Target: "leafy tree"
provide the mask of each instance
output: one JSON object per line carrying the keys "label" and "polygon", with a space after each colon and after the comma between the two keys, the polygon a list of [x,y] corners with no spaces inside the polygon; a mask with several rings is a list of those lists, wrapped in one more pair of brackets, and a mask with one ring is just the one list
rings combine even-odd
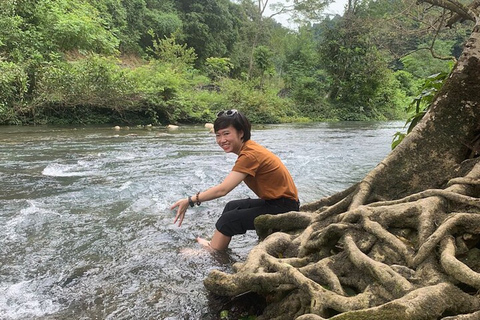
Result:
{"label": "leafy tree", "polygon": [[274,70],[273,59],[272,61],[273,55],[273,53],[268,47],[264,46],[259,46],[255,48],[254,54],[254,58],[255,64],[260,72],[260,76],[261,78],[260,83],[260,87],[263,87],[264,80],[266,73],[273,74]]}
{"label": "leafy tree", "polygon": [[104,27],[106,22],[101,18],[99,12],[93,6],[86,2],[74,0],[74,1],[61,0],[53,2],[44,0],[37,3],[35,16],[38,22],[37,25],[39,30],[46,38],[51,39],[60,51],[79,50],[89,51],[99,53],[112,54],[116,53],[119,42],[113,33]]}
{"label": "leafy tree", "polygon": [[[264,46],[268,47],[276,53],[278,53],[277,57],[284,54],[278,51],[279,45],[283,42],[274,34],[286,35],[286,30],[278,23],[271,18],[276,14],[269,16],[264,16],[269,1],[255,0],[241,0],[239,8],[241,9],[240,19],[241,23],[240,36],[233,51],[232,57],[232,61],[246,73],[246,77],[251,78],[257,72],[254,57],[257,46]],[[282,68],[282,61],[276,61],[276,68]],[[262,74],[261,71],[256,74]]]}
{"label": "leafy tree", "polygon": [[224,77],[227,77],[233,67],[233,64],[231,63],[229,58],[224,58],[210,57],[206,59],[205,68],[206,71],[209,77],[214,81],[216,81]]}
{"label": "leafy tree", "polygon": [[447,58],[443,59],[434,58],[429,50],[423,43],[418,50],[414,51],[403,57],[400,60],[403,66],[403,69],[417,77],[422,79],[439,72],[450,72],[454,58],[452,54],[453,50],[454,42],[453,40],[447,41],[441,40],[437,40],[435,44],[435,52],[440,55]]}
{"label": "leafy tree", "polygon": [[179,120],[191,121],[196,116],[200,117],[195,107],[187,93],[197,84],[194,69],[194,64],[197,57],[194,49],[188,47],[184,44],[178,44],[174,35],[173,35],[169,38],[154,40],[152,49],[156,59],[150,60],[149,64],[137,68],[132,74],[133,82],[137,84],[137,91],[142,97],[144,108],[151,119],[153,123],[157,123],[166,122],[173,123]]}
{"label": "leafy tree", "polygon": [[457,58],[470,31],[466,23],[456,24],[449,28],[445,28],[449,14],[436,6],[418,6],[415,0],[392,1],[388,0],[378,0],[376,1],[361,1],[362,5],[357,6],[356,14],[371,21],[369,22],[376,27],[371,29],[374,41],[377,47],[387,51],[392,58],[391,65],[393,69],[404,69],[417,76],[423,78],[435,73],[449,71],[448,62]]}
{"label": "leafy tree", "polygon": [[182,15],[184,35],[183,41],[190,47],[194,48],[197,55],[198,55],[197,66],[202,65],[208,57],[222,57],[229,56],[234,44],[238,37],[238,24],[236,19],[232,14],[230,10],[233,8],[234,4],[227,0],[206,0],[202,1],[196,0],[178,0],[175,4]]}
{"label": "leafy tree", "polygon": [[52,45],[52,39],[43,35],[39,29],[35,14],[37,5],[35,1],[21,1],[5,0],[0,7],[0,53],[2,57],[14,62],[23,62],[32,58],[36,59],[41,58],[47,55],[49,49]]}
{"label": "leafy tree", "polygon": [[[303,20],[312,21],[319,21],[323,20],[324,16],[323,12],[326,7],[334,1],[330,0],[297,0],[293,1],[287,0],[286,1],[278,2],[270,6],[274,13],[270,17],[280,14],[284,14],[289,13],[293,16],[291,17],[298,22]],[[258,0],[259,5],[266,6],[268,5],[269,0]]]}
{"label": "leafy tree", "polygon": [[194,48],[189,48],[184,44],[178,44],[174,34],[171,37],[158,40],[154,40],[153,45],[153,51],[156,56],[159,60],[168,64],[172,66],[172,70],[184,70],[193,68],[193,64],[197,58]]}
{"label": "leafy tree", "polygon": [[253,50],[258,43],[267,44],[268,36],[265,35],[264,28],[260,28],[257,23],[256,8],[251,1],[242,0],[239,5],[235,6],[232,11],[238,24],[238,37],[232,47],[231,53],[229,57],[234,65],[232,72],[233,77],[246,79],[250,78],[252,72],[254,67],[253,62]]}
{"label": "leafy tree", "polygon": [[[151,30],[159,36],[167,37],[175,33],[178,34],[179,31],[182,30],[183,24],[179,16],[175,13],[167,13],[151,10],[147,11],[145,24],[146,30]],[[153,40],[149,32],[141,35],[140,43],[143,49],[147,48],[153,44]]]}
{"label": "leafy tree", "polygon": [[296,37],[286,44],[285,53],[284,75],[285,85],[292,98],[298,103],[300,111],[306,114],[308,113],[313,119],[329,118],[326,111],[322,106],[329,87],[330,81],[328,75],[322,68],[318,47],[318,40],[314,34],[314,28],[306,25],[300,27]]}
{"label": "leafy tree", "polygon": [[28,88],[28,76],[22,68],[12,62],[8,62],[0,61],[0,124],[17,124],[16,113],[17,111],[21,110],[24,105]]}
{"label": "leafy tree", "polygon": [[121,12],[124,16],[115,23],[119,30],[119,37],[122,41],[121,48],[123,52],[130,53],[144,54],[147,49],[152,46],[152,41],[151,32],[161,37],[168,37],[173,33],[182,29],[183,24],[179,15],[174,6],[174,2],[166,0],[162,1],[132,0],[121,0],[121,8],[118,7],[116,0],[108,0],[116,4],[109,6],[112,17],[116,17],[116,12]]}
{"label": "leafy tree", "polygon": [[[384,52],[380,51],[373,42],[373,38],[370,32],[372,27],[368,22],[354,15],[348,15],[342,18],[338,17],[324,22],[322,31],[319,36],[321,37],[320,52],[323,65],[332,81],[328,95],[329,99],[337,105],[340,118],[346,120],[358,120],[372,118],[379,118],[383,112],[379,110],[379,104],[385,105],[385,99],[376,99],[379,97],[390,98],[382,93],[380,88],[385,88],[384,83],[392,79],[389,75],[388,66],[388,59]],[[391,108],[397,108],[394,104]]]}
{"label": "leafy tree", "polygon": [[127,52],[126,48],[128,47],[127,43],[129,43],[134,39],[129,39],[127,35],[129,27],[127,23],[127,10],[123,5],[121,0],[88,0],[88,2],[98,10],[100,18],[105,22],[104,27],[112,32],[118,40],[119,44],[118,49],[122,52]]}

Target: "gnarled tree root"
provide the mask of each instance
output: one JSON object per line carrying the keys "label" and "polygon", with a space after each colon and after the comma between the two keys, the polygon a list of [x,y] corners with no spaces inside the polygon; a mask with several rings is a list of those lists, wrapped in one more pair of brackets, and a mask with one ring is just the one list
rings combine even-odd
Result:
{"label": "gnarled tree root", "polygon": [[367,203],[369,186],[375,177],[370,175],[368,180],[334,196],[306,207],[302,207],[302,211],[272,216],[267,215],[256,221],[258,234],[266,238],[252,249],[245,262],[235,265],[235,273],[229,274],[218,271],[212,271],[205,281],[207,289],[218,295],[235,296],[250,291],[264,295],[269,302],[260,319],[383,319],[472,319],[480,314],[480,300],[476,293],[480,288],[480,273],[466,265],[458,256],[467,253],[478,244],[480,237],[480,200],[477,196],[480,173],[480,167],[477,163],[466,176],[452,179],[445,189],[432,189],[416,193],[398,200]]}
{"label": "gnarled tree root", "polygon": [[[480,307],[480,300],[463,292],[453,285],[446,283],[442,283],[432,286],[420,288],[407,294],[403,297],[380,306],[361,310],[346,312],[328,319],[333,320],[408,320],[431,319],[437,319],[442,318],[442,315],[449,312],[462,314],[469,313],[476,310]],[[312,317],[307,314],[297,318],[297,320],[318,319],[324,319],[321,317]],[[446,320],[452,317],[447,317]]]}

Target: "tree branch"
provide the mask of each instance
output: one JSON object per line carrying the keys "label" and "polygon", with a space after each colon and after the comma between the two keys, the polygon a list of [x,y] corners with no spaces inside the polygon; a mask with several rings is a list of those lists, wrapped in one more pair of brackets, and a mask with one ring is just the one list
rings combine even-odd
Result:
{"label": "tree branch", "polygon": [[475,22],[478,15],[474,13],[474,11],[457,1],[453,0],[418,0],[418,3],[428,3],[448,10],[457,14],[463,18],[465,20],[470,20]]}
{"label": "tree branch", "polygon": [[[463,21],[465,20],[463,16],[457,13],[456,14],[455,14],[448,20],[446,26],[448,27],[452,27],[456,22]],[[468,8],[473,11],[477,9],[480,5],[480,0],[474,0],[469,6],[468,4]]]}

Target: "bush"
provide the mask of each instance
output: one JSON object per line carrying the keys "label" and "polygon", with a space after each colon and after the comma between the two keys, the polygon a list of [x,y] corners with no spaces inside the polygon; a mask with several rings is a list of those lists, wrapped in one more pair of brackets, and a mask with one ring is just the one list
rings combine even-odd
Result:
{"label": "bush", "polygon": [[133,102],[130,96],[134,88],[133,83],[129,81],[128,73],[131,72],[127,69],[121,68],[115,58],[104,57],[96,55],[91,55],[84,59],[78,60],[74,62],[61,62],[44,66],[39,72],[39,78],[37,82],[37,102],[40,104],[60,104],[66,107],[88,105],[120,110]]}
{"label": "bush", "polygon": [[0,61],[0,124],[18,124],[20,121],[17,116],[17,110],[23,106],[28,88],[28,77],[24,69],[18,65],[11,62],[6,62]]}
{"label": "bush", "polygon": [[72,113],[78,115],[77,122],[85,122],[81,119],[86,118],[85,123],[100,123],[108,119],[103,116],[97,121],[87,115],[86,109],[99,116],[105,113],[120,116],[124,112],[133,108],[139,99],[134,90],[135,86],[130,80],[129,69],[121,68],[115,58],[91,55],[86,58],[72,62],[60,62],[45,64],[38,70],[37,81],[34,94],[34,99],[31,104],[32,108],[31,114],[36,116],[34,121],[49,121],[41,118],[47,118],[53,116],[63,115],[67,117]]}
{"label": "bush", "polygon": [[297,117],[297,114],[290,99],[280,98],[277,94],[279,88],[265,86],[262,91],[258,89],[258,85],[254,82],[248,82],[228,79],[221,82],[222,91],[225,96],[225,105],[223,109],[238,109],[244,112],[252,123],[277,123],[291,121]]}
{"label": "bush", "polygon": [[119,40],[115,37],[114,33],[104,26],[108,25],[101,16],[100,12],[87,2],[75,0],[59,0],[57,1],[43,1],[39,2],[36,8],[36,17],[39,22],[39,29],[42,30],[47,38],[52,40],[58,47],[61,51],[76,50],[84,50],[92,52],[110,54],[117,52],[119,44]]}

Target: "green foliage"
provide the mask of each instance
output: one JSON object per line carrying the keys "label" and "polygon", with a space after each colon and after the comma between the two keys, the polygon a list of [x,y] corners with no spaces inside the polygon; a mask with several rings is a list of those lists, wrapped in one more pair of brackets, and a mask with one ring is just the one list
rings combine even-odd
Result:
{"label": "green foliage", "polygon": [[[417,50],[406,56],[400,59],[406,71],[422,79],[436,72],[450,72],[453,59],[445,60],[435,59],[432,55],[430,51],[425,48],[425,44],[421,44]],[[437,55],[447,57],[451,56],[455,41],[450,41],[436,40],[434,50]]]}
{"label": "green foliage", "polygon": [[324,22],[319,31],[322,37],[320,49],[321,58],[325,69],[331,80],[328,95],[331,102],[336,108],[339,119],[346,120],[384,119],[388,116],[396,113],[398,99],[391,96],[390,88],[396,84],[388,68],[388,54],[378,49],[374,42],[373,36],[370,31],[372,27],[360,17],[350,15],[346,18],[337,18],[333,20]]}
{"label": "green foliage", "polygon": [[259,46],[255,48],[254,53],[254,60],[257,67],[260,71],[262,75],[273,68],[273,60],[272,62],[273,53],[268,47],[264,46]]}
{"label": "green foliage", "polygon": [[134,70],[131,75],[132,79],[136,85],[136,91],[140,94],[143,106],[143,108],[150,117],[153,123],[166,122],[174,122],[180,118],[184,118],[187,116],[182,97],[184,90],[188,85],[188,81],[184,78],[182,74],[178,72],[174,72],[165,65],[157,61],[153,61],[147,65],[142,66]]}
{"label": "green foliage", "polygon": [[35,16],[38,22],[38,27],[42,34],[49,39],[57,46],[60,51],[79,50],[84,50],[99,53],[111,54],[115,53],[119,45],[119,41],[111,31],[105,28],[106,22],[101,17],[99,12],[91,5],[88,2],[76,0],[66,0],[52,1],[44,0],[37,3]]}
{"label": "green foliage", "polygon": [[323,10],[333,1],[327,0],[298,0],[294,2],[294,8],[296,14],[304,16],[309,19],[315,20],[319,20],[323,14]]}
{"label": "green foliage", "polygon": [[4,62],[0,61],[0,101],[4,104],[15,102],[21,102],[24,98],[27,91],[27,77],[24,70],[23,70],[17,65],[11,62]]}
{"label": "green foliage", "polygon": [[406,133],[398,132],[395,133],[392,143],[392,150],[408,135],[424,116],[430,107],[433,100],[438,91],[441,89],[450,72],[441,72],[428,77],[425,81],[421,89],[421,93],[414,98],[409,105],[406,110],[409,116],[405,124],[405,128],[408,126]]}
{"label": "green foliage", "polygon": [[419,91],[422,84],[421,80],[415,77],[410,73],[404,70],[399,70],[394,72],[394,75],[399,86],[397,87],[401,90],[407,95],[405,96],[410,96],[410,97],[415,95],[415,93]]}
{"label": "green foliage", "polygon": [[[182,28],[183,24],[179,16],[175,13],[170,13],[160,12],[151,10],[146,12],[146,20],[145,24],[148,29],[145,30],[154,30],[157,35],[166,37],[177,32]],[[142,37],[142,47],[145,48],[151,45],[153,41],[144,35]]]}
{"label": "green foliage", "polygon": [[281,98],[277,95],[278,87],[266,85],[262,90],[259,90],[259,84],[254,81],[245,81],[226,79],[221,82],[222,95],[225,95],[225,101],[222,109],[237,109],[243,111],[252,123],[277,123],[291,121],[298,116],[290,100]]}
{"label": "green foliage", "polygon": [[253,56],[254,62],[257,68],[260,73],[261,80],[260,81],[260,87],[264,87],[265,75],[273,76],[275,72],[273,62],[272,56],[273,58],[273,53],[268,47],[264,46],[259,46],[254,49]]}
{"label": "green foliage", "polygon": [[153,29],[155,34],[162,38],[182,29],[183,23],[175,9],[173,0],[154,1],[142,0],[89,0],[102,14],[102,18],[107,22],[109,29],[114,30],[115,34],[120,41],[119,47],[124,53],[144,55],[148,49],[152,44],[152,38],[149,31]]}
{"label": "green foliage", "polygon": [[27,74],[17,65],[11,62],[4,62],[0,61],[0,123],[9,124],[17,124],[18,120],[16,117],[15,110],[23,106],[28,87],[27,85],[28,79]]}
{"label": "green foliage", "polygon": [[306,104],[313,104],[319,101],[321,101],[324,88],[323,82],[327,77],[324,71],[320,70],[312,76],[302,75],[301,74],[296,77],[294,82],[292,86],[292,98],[303,105]]}
{"label": "green foliage", "polygon": [[38,56],[43,51],[43,47],[49,45],[49,39],[45,39],[38,30],[36,26],[30,26],[27,19],[19,14],[20,9],[14,0],[10,1],[6,1],[6,5],[4,8],[2,3],[0,14],[0,58],[4,58],[14,62],[21,62],[34,56]]}
{"label": "green foliage", "polygon": [[336,119],[328,103],[325,99],[331,82],[329,75],[322,67],[318,50],[318,40],[313,33],[314,29],[305,26],[300,29],[298,34],[295,38],[287,37],[289,41],[285,43],[285,61],[283,66],[284,72],[283,78],[285,82],[286,92],[296,103],[299,113],[311,119],[315,120]]}
{"label": "green foliage", "polygon": [[233,44],[229,56],[235,68],[232,71],[232,76],[236,78],[248,78],[247,74],[251,73],[252,63],[252,56],[254,48],[259,45],[266,45],[269,37],[264,34],[267,32],[265,27],[259,25],[258,8],[250,1],[241,1],[240,5],[236,7],[232,7],[232,13],[235,13],[235,27],[238,33],[237,39]]}
{"label": "green foliage", "polygon": [[222,57],[229,56],[234,44],[238,37],[238,31],[239,25],[236,17],[232,15],[234,5],[228,0],[177,0],[176,5],[178,9],[182,14],[183,28],[185,35],[184,41],[191,47],[194,48],[199,58],[197,66],[201,66],[207,57]]}
{"label": "green foliage", "polygon": [[[179,68],[179,63],[172,62],[168,63],[155,60],[132,69],[122,68],[118,60],[95,55],[91,55],[85,59],[69,63],[61,63],[45,66],[39,76],[36,96],[38,97],[34,105],[43,107],[30,110],[31,116],[35,115],[35,122],[41,122],[46,117],[52,117],[57,114],[64,115],[83,115],[83,110],[88,110],[92,107],[102,110],[101,117],[97,119],[91,118],[82,122],[92,123],[116,120],[128,123],[133,119],[137,119],[143,123],[157,124],[175,122],[179,120],[190,121],[201,119],[203,110],[196,109],[195,100],[192,93],[195,87],[207,81],[206,77],[196,76],[186,68]],[[132,119],[132,113],[138,115]],[[72,121],[81,121],[73,117]]]}
{"label": "green foliage", "polygon": [[229,58],[224,58],[210,57],[206,59],[205,68],[205,72],[206,70],[207,74],[211,80],[216,81],[224,77],[227,77],[232,69],[233,69],[233,64],[231,63]]}
{"label": "green foliage", "polygon": [[[298,31],[287,30],[270,18],[262,16],[256,1],[202,0],[3,0],[0,9],[0,123],[45,123],[55,121],[65,123],[97,123],[114,121],[152,123],[213,121],[216,112],[221,109],[236,108],[245,111],[255,123],[314,120],[362,120],[398,118],[404,115],[402,108],[421,86],[418,79],[434,70],[449,71],[448,62],[431,59],[427,52],[433,37],[420,33],[399,34],[391,25],[417,30],[423,22],[391,14],[407,9],[410,15],[437,13],[439,10],[415,10],[398,1],[384,0],[356,2],[354,8],[342,17],[327,18],[314,26],[304,22]],[[462,24],[458,29],[436,34],[434,51],[441,56],[458,55],[468,29]],[[295,2],[296,9],[314,13],[328,1],[321,0]],[[382,23],[388,19],[395,24]],[[400,61],[394,56],[404,56]],[[424,95],[421,105],[427,100]]]}
{"label": "green foliage", "polygon": [[23,20],[20,16],[15,15],[15,9],[13,0],[5,1],[0,8],[0,52],[5,52],[13,48],[13,41],[20,39],[22,36],[22,32],[21,28]]}
{"label": "green foliage", "polygon": [[372,98],[372,104],[376,107],[373,109],[374,115],[368,119],[386,120],[393,119],[405,119],[405,113],[402,108],[409,100],[409,96],[403,89],[394,72],[390,70],[387,70],[384,75],[383,81],[379,85],[376,93]]}
{"label": "green foliage", "polygon": [[84,59],[69,63],[65,62],[45,65],[39,70],[34,103],[32,103],[30,112],[35,121],[44,121],[40,118],[63,112],[76,113],[81,108],[94,106],[99,109],[106,109],[119,114],[133,105],[137,95],[133,92],[134,86],[128,77],[129,71],[120,67],[117,59],[95,55],[91,55]]}
{"label": "green foliage", "polygon": [[173,70],[184,70],[190,68],[192,68],[197,56],[193,48],[189,48],[184,44],[178,44],[176,41],[175,35],[172,35],[171,37],[153,41],[153,51],[156,57],[161,61],[171,65],[173,68]]}

